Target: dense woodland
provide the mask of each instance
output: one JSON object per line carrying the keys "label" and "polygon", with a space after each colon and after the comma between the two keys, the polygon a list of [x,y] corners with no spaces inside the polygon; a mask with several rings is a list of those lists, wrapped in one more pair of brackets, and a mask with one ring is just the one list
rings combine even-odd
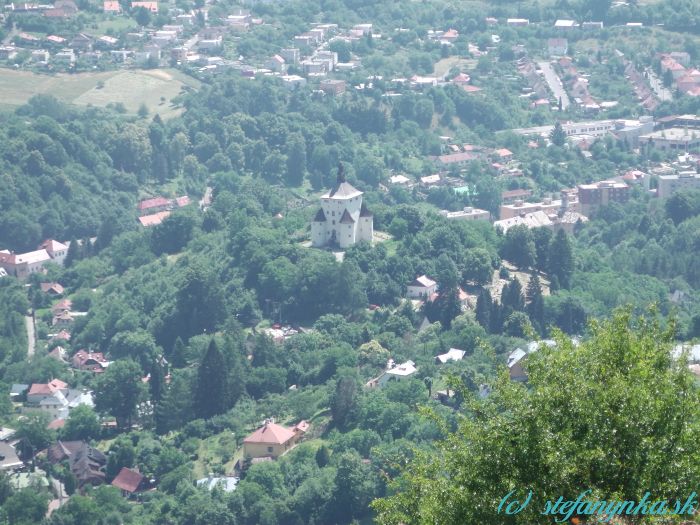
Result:
{"label": "dense woodland", "polygon": [[[506,487],[552,478],[542,497],[562,494],[586,482],[604,496],[637,497],[656,482],[660,491],[671,492],[697,481],[697,391],[684,367],[672,365],[667,353],[674,341],[700,337],[700,192],[688,192],[660,202],[637,190],[628,204],[608,206],[571,236],[515,226],[504,234],[485,221],[448,221],[436,212],[471,205],[497,211],[502,190],[529,187],[537,197],[583,182],[600,180],[639,163],[627,145],[600,139],[587,159],[564,143],[530,148],[522,138],[502,130],[539,123],[518,98],[494,88],[477,99],[451,86],[389,100],[377,91],[320,100],[304,89],[290,93],[274,79],[252,81],[230,74],[213,78],[196,93],[182,93],[183,116],[164,121],[158,116],[129,116],[112,109],[79,109],[39,95],[13,113],[0,113],[0,249],[31,250],[47,237],[73,241],[66,265],[31,277],[28,289],[10,278],[0,278],[0,384],[44,382],[56,377],[96,392],[96,409],[75,409],[63,430],[48,430],[40,416],[14,421],[8,401],[0,401],[0,422],[17,424],[23,442],[38,451],[57,439],[86,439],[108,452],[107,482],[123,467],[139,467],[159,488],[142,496],[142,505],[128,505],[113,487],[89,488],[52,515],[49,525],[87,524],[268,525],[384,522],[495,523],[493,515],[473,510],[490,506]],[[483,15],[518,15],[537,20],[601,12],[611,24],[618,20],[607,2],[585,1],[551,10],[496,1],[487,13],[464,13],[417,3],[408,11],[394,4],[349,2],[260,5],[260,14],[286,17],[285,38],[304,26],[309,16],[331,11],[341,24],[371,19],[388,27],[398,20],[415,34],[418,21],[468,30]],[[341,263],[330,252],[303,247],[320,191],[333,183],[339,163],[372,209],[375,229],[391,234],[388,241],[350,248]],[[525,177],[506,185],[496,181],[488,166],[475,163],[457,175],[475,190],[462,196],[441,188],[427,194],[382,186],[392,171],[415,177],[433,173],[432,155],[441,153],[436,122],[460,141],[511,149],[522,161]],[[228,472],[242,441],[267,416],[289,425],[306,418],[312,425],[308,440],[279,460],[251,466],[233,494],[195,488],[195,478]],[[106,353],[114,363],[101,375],[71,370],[46,354],[59,343],[48,341],[51,302],[39,289],[40,281],[60,281],[77,309],[88,313],[74,322],[68,353],[85,348]],[[48,501],[44,491],[12,489],[0,473],[0,523],[40,524]],[[188,194],[195,203],[209,185],[214,190],[211,208],[184,207],[150,230],[138,226],[136,203],[147,196]],[[676,1],[616,9],[633,10],[647,23],[662,21],[673,30],[697,30],[697,3]],[[508,382],[503,366],[510,351],[543,337],[556,337],[558,351],[540,351],[527,388]],[[440,297],[417,311],[403,299],[408,282],[424,273],[439,283]],[[412,359],[418,368],[415,379],[367,390],[365,383],[381,373],[390,357],[397,363]],[[32,362],[27,362],[24,316],[31,306],[37,315],[39,344]],[[310,329],[278,344],[262,332],[277,320]],[[697,112],[697,101],[682,99],[659,107],[659,114]],[[624,435],[583,458],[587,440],[619,431]],[[454,347],[466,350],[465,360],[438,367],[433,357]],[[444,472],[466,479],[477,499],[457,494]],[[456,506],[434,500],[425,479],[437,479]],[[479,298],[473,310],[462,312],[457,295],[460,288]],[[610,423],[595,416],[627,402],[625,411]],[[560,470],[551,455],[563,446],[571,469]],[[267,52],[259,35],[250,34],[250,52]],[[454,394],[444,405],[432,399],[435,391],[448,389]],[[60,465],[51,473],[71,487],[71,474]],[[497,297],[488,285],[497,277],[507,282]],[[620,460],[621,469],[600,467],[610,455]],[[658,152],[644,150],[641,163],[662,159]],[[681,454],[679,462],[669,465],[658,452]],[[117,428],[101,428],[101,417],[113,418]],[[478,394],[485,384],[495,393],[483,400]],[[571,344],[571,336],[586,340],[580,351]],[[646,450],[651,435],[663,447]],[[664,429],[648,433],[660,417]]]}

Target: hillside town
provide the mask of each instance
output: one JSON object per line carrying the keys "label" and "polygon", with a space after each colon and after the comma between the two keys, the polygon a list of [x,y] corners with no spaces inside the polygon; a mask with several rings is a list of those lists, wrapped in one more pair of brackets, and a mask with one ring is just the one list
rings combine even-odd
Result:
{"label": "hillside town", "polygon": [[[603,521],[625,525],[654,521],[610,505],[596,515],[539,514],[549,499],[634,502],[692,493],[700,474],[693,447],[700,436],[700,41],[700,4],[691,1],[527,0],[522,2],[429,0],[402,4],[304,0],[43,0],[38,3],[0,0],[0,525],[323,525],[504,522],[500,498],[527,486],[534,504],[508,516],[514,525]],[[700,515],[680,502],[671,520],[695,524]]]}

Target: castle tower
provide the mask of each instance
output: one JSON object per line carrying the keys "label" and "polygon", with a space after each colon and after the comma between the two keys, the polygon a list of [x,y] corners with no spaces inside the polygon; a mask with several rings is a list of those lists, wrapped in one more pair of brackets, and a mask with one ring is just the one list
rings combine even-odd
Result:
{"label": "castle tower", "polygon": [[362,201],[363,192],[359,191],[346,181],[343,166],[339,165],[336,184],[330,191],[321,196],[321,208],[316,214],[311,225],[312,246],[319,247],[335,244],[341,248],[346,248],[355,244],[360,241],[371,242],[373,233],[373,217]]}

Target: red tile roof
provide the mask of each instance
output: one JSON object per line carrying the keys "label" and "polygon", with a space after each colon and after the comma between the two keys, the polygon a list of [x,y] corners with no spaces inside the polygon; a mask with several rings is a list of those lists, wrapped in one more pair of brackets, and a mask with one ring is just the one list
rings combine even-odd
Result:
{"label": "red tile roof", "polygon": [[152,208],[163,207],[167,206],[171,203],[169,200],[163,197],[158,197],[154,198],[148,199],[141,201],[138,205],[138,209],[142,211]]}
{"label": "red tile roof", "polygon": [[268,422],[261,427],[246,438],[243,443],[279,444],[284,444],[293,438],[295,434],[287,428],[272,422]]}
{"label": "red tile roof", "polygon": [[139,217],[139,221],[142,226],[146,227],[155,226],[161,224],[165,218],[166,218],[170,215],[170,211],[162,211],[157,213],[143,216]]}
{"label": "red tile roof", "polygon": [[122,490],[132,493],[137,491],[143,480],[143,475],[135,471],[125,467],[123,467],[115,479],[110,483],[114,486]]}

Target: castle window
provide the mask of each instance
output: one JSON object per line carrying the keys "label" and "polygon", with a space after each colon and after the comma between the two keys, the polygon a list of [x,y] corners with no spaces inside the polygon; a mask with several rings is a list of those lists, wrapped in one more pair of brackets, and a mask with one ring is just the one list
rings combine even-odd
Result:
{"label": "castle window", "polygon": [[335,221],[333,219],[332,224],[333,225],[335,225]]}

